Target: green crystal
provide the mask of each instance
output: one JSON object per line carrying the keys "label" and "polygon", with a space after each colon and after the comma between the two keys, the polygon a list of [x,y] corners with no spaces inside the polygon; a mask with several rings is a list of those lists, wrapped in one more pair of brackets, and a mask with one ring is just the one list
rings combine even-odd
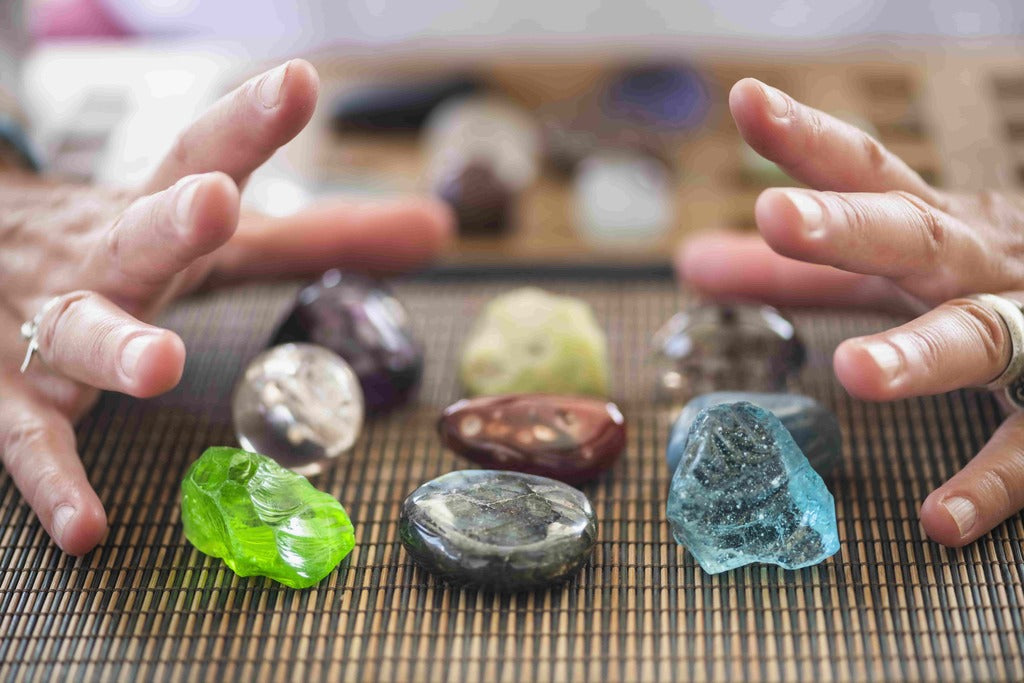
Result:
{"label": "green crystal", "polygon": [[489,303],[476,323],[463,350],[460,372],[462,382],[469,395],[490,395],[520,393],[574,394],[604,396],[608,394],[609,365],[606,339],[589,305],[580,299],[552,294],[538,288],[524,287],[498,296]]}
{"label": "green crystal", "polygon": [[342,505],[330,495],[314,488],[307,479],[284,468],[266,456],[228,447],[213,447],[207,449],[191,466],[182,484],[182,520],[187,539],[201,552],[221,559],[240,576],[266,576],[292,588],[307,588],[321,581],[351,552],[355,543],[353,527]]}

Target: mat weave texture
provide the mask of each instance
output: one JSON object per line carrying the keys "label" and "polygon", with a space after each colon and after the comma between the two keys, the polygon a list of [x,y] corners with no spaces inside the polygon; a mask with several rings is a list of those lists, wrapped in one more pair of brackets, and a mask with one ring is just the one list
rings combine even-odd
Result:
{"label": "mat weave texture", "polygon": [[1019,515],[967,550],[947,550],[925,539],[915,511],[928,492],[966,462],[996,428],[1000,416],[989,394],[965,392],[882,405],[853,402],[830,375],[830,351],[845,336],[878,330],[892,320],[877,316],[800,312],[794,317],[811,350],[809,366],[794,386],[836,410],[844,432],[843,464],[829,485],[835,494],[842,546],[839,554],[819,566],[793,572],[763,565],[708,577],[671,538],[664,514],[668,482],[663,453],[673,410],[653,402],[653,367],[647,353],[650,334],[684,302],[669,279],[531,278],[528,282],[590,300],[609,335],[615,397],[629,422],[628,452],[608,475],[585,488],[599,517],[599,541],[592,560],[573,582],[553,590],[512,595],[449,588],[410,564],[398,541],[396,518],[403,498],[426,479],[471,465],[443,449],[434,431],[438,412],[459,396],[455,372],[458,348],[473,317],[489,297],[527,280],[420,280],[397,285],[429,354],[424,386],[416,405],[368,424],[354,451],[313,483],[341,499],[355,523],[358,545],[343,565],[313,590],[293,591],[261,578],[242,578],[187,545],[181,528],[178,485],[188,465],[209,445],[236,444],[230,417],[231,390],[247,360],[260,351],[296,290],[289,284],[240,289],[191,300],[171,311],[163,323],[182,332],[189,349],[185,379],[175,392],[146,402],[107,393],[78,429],[85,467],[109,511],[110,538],[82,560],[56,551],[6,475],[0,475],[0,679],[441,681],[910,680],[1024,680],[1024,525]]}

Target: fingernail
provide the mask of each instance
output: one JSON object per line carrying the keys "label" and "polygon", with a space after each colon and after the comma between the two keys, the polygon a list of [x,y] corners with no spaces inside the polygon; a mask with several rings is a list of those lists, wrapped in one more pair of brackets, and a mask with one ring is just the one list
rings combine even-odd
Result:
{"label": "fingernail", "polygon": [[902,370],[902,357],[895,347],[891,344],[884,342],[868,342],[863,344],[863,347],[867,352],[881,372],[885,375],[887,382],[891,384],[898,378]]}
{"label": "fingernail", "polygon": [[955,496],[943,500],[942,504],[950,514],[957,526],[960,536],[963,537],[969,533],[975,524],[977,516],[977,511],[975,506],[970,500],[963,497]]}
{"label": "fingernail", "polygon": [[72,505],[62,504],[55,509],[52,518],[51,528],[54,539],[58,545],[63,547],[64,534],[68,525],[78,512]]}
{"label": "fingernail", "polygon": [[130,379],[134,379],[137,371],[137,367],[140,359],[157,335],[148,333],[144,333],[134,337],[127,342],[121,352],[120,362],[123,374]]}
{"label": "fingernail", "polygon": [[175,218],[182,231],[187,231],[191,229],[191,220],[193,203],[199,184],[199,178],[194,178],[188,180],[185,184],[178,189],[175,201]]}
{"label": "fingernail", "polygon": [[762,84],[761,88],[768,103],[770,112],[774,117],[782,119],[788,117],[790,106],[789,99],[780,91],[773,87]]}
{"label": "fingernail", "polygon": [[806,192],[790,190],[781,190],[801,216],[802,226],[806,235],[816,239],[824,234],[824,217],[821,204]]}
{"label": "fingernail", "polygon": [[258,87],[258,95],[264,107],[269,109],[277,106],[279,102],[281,89],[289,64],[285,63],[266,74],[263,78]]}

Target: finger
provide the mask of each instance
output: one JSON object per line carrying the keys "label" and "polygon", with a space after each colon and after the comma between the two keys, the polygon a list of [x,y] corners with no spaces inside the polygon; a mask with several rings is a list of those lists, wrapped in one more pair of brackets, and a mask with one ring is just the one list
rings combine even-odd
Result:
{"label": "finger", "polygon": [[[969,272],[975,289],[984,292],[986,284],[999,284],[984,280],[986,270],[1001,275],[993,268],[981,268],[991,260],[978,237],[960,221],[906,192],[876,193],[838,193],[786,188],[765,190],[756,201],[755,213],[759,229],[768,244],[782,255],[809,262],[832,266],[848,271],[897,279],[936,274]],[[950,297],[957,295],[958,277],[929,278],[935,288],[945,287]]]}
{"label": "finger", "polygon": [[172,332],[143,323],[129,315],[105,298],[93,292],[78,291],[58,297],[42,317],[37,334],[39,356],[53,370],[68,377],[98,388],[119,391],[139,397],[149,397],[165,392],[177,384],[183,371],[185,352],[181,339]]}
{"label": "finger", "polygon": [[384,273],[407,270],[421,265],[438,254],[450,240],[454,224],[450,209],[442,203],[428,199],[407,199],[388,202],[356,202],[340,200],[327,201],[288,217],[278,218],[255,216],[246,218],[235,236],[218,255],[217,278],[223,280],[267,276],[282,276],[312,273],[339,266]]}
{"label": "finger", "polygon": [[247,82],[220,100],[180,135],[146,188],[146,194],[165,189],[186,175],[218,171],[226,172],[239,185],[243,184],[248,175],[266,161],[281,146],[298,134],[311,118],[318,95],[319,81],[315,69],[305,60],[292,60]]}
{"label": "finger", "polygon": [[67,418],[31,396],[16,376],[2,379],[4,390],[0,394],[0,456],[9,473],[46,530],[62,550],[73,555],[81,555],[93,549],[102,539],[107,529],[107,521],[101,502],[89,483],[75,448],[74,432]]}
{"label": "finger", "polygon": [[928,496],[921,508],[921,521],[928,536],[938,542],[948,546],[959,547],[975,540],[1024,507],[1024,413],[1015,413],[998,429],[991,439],[962,470]]}
{"label": "finger", "polygon": [[734,84],[729,97],[730,110],[743,138],[755,151],[778,164],[794,178],[818,189],[848,192],[880,192],[899,190],[910,192],[936,206],[942,206],[942,196],[922,180],[918,174],[869,135],[856,127],[795,101],[790,96],[755,79],[745,78]]}
{"label": "finger", "polygon": [[93,260],[112,290],[121,295],[130,295],[134,289],[165,285],[169,279],[189,266],[198,258],[213,251],[227,242],[234,233],[238,221],[239,203],[239,189],[229,177],[220,172],[186,177],[167,190],[141,198],[126,209],[111,229],[106,240],[98,245]]}
{"label": "finger", "polygon": [[886,279],[841,271],[830,267],[797,261],[780,255],[767,246],[761,237],[720,231],[706,233],[689,238],[676,253],[675,266],[681,280],[707,296],[717,299],[755,300],[782,306],[828,306],[861,307],[905,313],[910,310],[918,310],[919,304],[913,302]]}
{"label": "finger", "polygon": [[839,345],[834,356],[834,367],[837,377],[852,395],[862,399],[883,401],[940,393],[968,386],[984,385],[999,376],[1009,363],[1011,347],[1008,331],[999,315],[987,306],[968,299],[958,299],[946,303],[908,323],[881,333],[848,340]]}

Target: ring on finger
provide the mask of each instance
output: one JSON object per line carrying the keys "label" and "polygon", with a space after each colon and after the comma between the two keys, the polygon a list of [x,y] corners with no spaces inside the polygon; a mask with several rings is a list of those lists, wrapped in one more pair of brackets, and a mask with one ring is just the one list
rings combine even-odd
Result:
{"label": "ring on finger", "polygon": [[1004,370],[993,380],[984,387],[995,392],[1004,388],[1006,397],[1016,410],[1024,410],[1024,305],[1010,298],[984,293],[971,295],[965,298],[976,302],[997,313],[1008,331],[1011,345],[1009,362]]}
{"label": "ring on finger", "polygon": [[20,367],[20,371],[23,375],[27,370],[34,355],[38,350],[39,346],[38,333],[43,318],[49,310],[55,306],[61,297],[54,297],[47,301],[44,305],[34,317],[24,322],[21,326],[21,336],[28,342],[28,346],[24,360]]}

